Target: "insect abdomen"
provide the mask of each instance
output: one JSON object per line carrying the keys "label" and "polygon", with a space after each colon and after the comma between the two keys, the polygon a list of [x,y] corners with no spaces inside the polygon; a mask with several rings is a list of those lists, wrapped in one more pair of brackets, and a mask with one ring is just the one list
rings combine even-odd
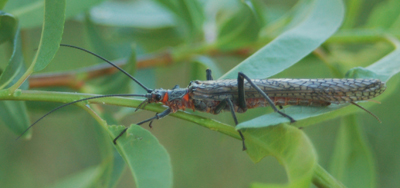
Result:
{"label": "insect abdomen", "polygon": [[[280,106],[292,105],[307,106],[327,106],[331,104],[332,103],[328,102],[319,100],[316,100],[302,99],[296,98],[271,97],[272,102],[273,101],[275,105]],[[215,110],[220,103],[220,101],[204,100],[193,100],[194,108],[199,111],[204,112],[215,114],[219,114]],[[235,112],[242,113],[246,112],[246,110],[251,108],[264,107],[269,106],[269,103],[263,98],[247,98],[246,102],[247,109],[244,109],[241,109],[238,105],[236,101],[233,101],[234,108]],[[227,105],[224,110],[228,112],[229,108]]]}

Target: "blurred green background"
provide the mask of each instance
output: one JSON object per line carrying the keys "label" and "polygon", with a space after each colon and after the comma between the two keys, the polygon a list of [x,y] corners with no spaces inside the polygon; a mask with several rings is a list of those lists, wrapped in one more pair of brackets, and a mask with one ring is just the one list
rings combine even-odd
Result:
{"label": "blurred green background", "polygon": [[[0,126],[0,187],[41,187],[50,186],[75,173],[101,162],[99,146],[96,140],[95,122],[91,116],[76,106],[70,106],[55,113],[44,119],[34,128],[32,139],[15,141],[16,136],[4,126]],[[170,11],[153,1],[107,1],[98,3],[93,1],[93,5],[75,11],[66,22],[62,43],[75,45],[92,50],[112,60],[129,57],[132,43],[136,45],[136,52],[139,57],[153,52],[161,52],[183,46],[190,48],[197,45],[198,41],[212,40],[213,20],[208,20],[202,27],[209,38],[188,32]],[[235,139],[182,120],[171,117],[167,117],[153,123],[153,128],[149,129],[169,152],[172,162],[174,178],[174,187],[247,187],[254,182],[283,183],[287,181],[284,168],[271,156],[254,165],[245,152],[241,152],[241,142]],[[373,117],[366,113],[356,113],[368,145],[371,149],[376,168],[377,187],[400,187],[400,163],[397,159],[400,154],[399,122],[400,102],[397,74],[387,85],[393,90],[392,95],[383,100],[375,99],[383,103],[368,109],[381,119],[383,123],[379,124]],[[328,78],[336,76],[323,60],[327,61],[343,74],[349,69],[356,66],[366,66],[378,60],[393,49],[384,41],[329,43],[321,47],[328,53],[325,60],[317,53],[310,54],[294,66],[275,76],[277,78]],[[199,68],[189,61],[180,61],[167,66],[160,66],[137,70],[135,76],[150,87],[157,88],[171,88],[177,84],[185,88],[192,79],[205,79],[204,67]],[[360,0],[348,0],[343,3],[358,8],[356,15],[347,15],[342,29],[386,29],[373,26],[377,10],[390,7],[398,27],[392,27],[392,31],[399,33],[400,11],[392,10],[400,7],[400,1]],[[336,138],[340,122],[338,118],[333,120],[317,124],[303,129],[314,144],[319,157],[319,164],[329,171]],[[60,48],[54,60],[43,72],[51,72],[72,70],[97,64],[102,62],[88,54],[65,48]],[[29,19],[20,17],[22,41],[26,62],[31,62],[40,39],[41,21],[32,15]],[[293,8],[298,1],[292,0],[264,0],[259,2],[265,10],[266,23],[275,21]],[[210,56],[222,73],[244,60],[246,56],[225,54]],[[131,125],[155,114],[143,111],[131,115],[127,109],[110,115],[121,119],[121,125]],[[44,102],[27,102],[30,117],[33,121],[60,104]],[[199,2],[204,8],[206,18],[211,17],[222,8],[236,7],[237,1],[227,0],[218,3],[204,0]],[[3,11],[11,13],[22,6],[34,8],[35,1],[12,0],[7,3]],[[116,187],[134,187],[134,181],[130,172],[126,169]],[[91,92],[100,91],[104,80],[96,79],[77,92]],[[240,122],[272,110],[263,108],[251,110],[238,116]],[[197,114],[233,125],[233,121],[229,113],[224,113],[217,116],[201,113]],[[7,62],[9,57],[2,52],[7,50],[4,46],[0,46],[0,62]],[[75,91],[64,87],[43,88],[42,90]],[[117,107],[101,106],[107,111],[117,111]],[[142,92],[132,83],[135,93]],[[351,16],[356,16],[351,18],[353,24],[346,21]],[[105,93],[115,92],[103,88]],[[186,37],[192,35],[192,41]],[[91,1],[81,1],[89,4]]]}

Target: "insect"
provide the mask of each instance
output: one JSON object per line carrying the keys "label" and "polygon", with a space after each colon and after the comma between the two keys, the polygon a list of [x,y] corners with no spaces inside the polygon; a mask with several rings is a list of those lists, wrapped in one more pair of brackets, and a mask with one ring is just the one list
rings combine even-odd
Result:
{"label": "insect", "polygon": [[[159,119],[164,117],[179,110],[191,109],[214,114],[218,114],[223,111],[230,111],[236,125],[239,123],[235,113],[243,113],[252,108],[270,106],[278,113],[287,118],[292,122],[296,122],[292,117],[280,111],[276,106],[281,107],[287,105],[316,106],[327,106],[331,104],[351,103],[371,114],[380,121],[376,116],[361,106],[355,103],[356,101],[367,100],[374,98],[384,92],[386,88],[385,83],[377,79],[337,79],[333,78],[325,79],[251,79],[243,73],[239,71],[237,79],[213,80],[211,70],[207,69],[206,74],[207,81],[192,81],[187,88],[181,88],[177,85],[170,90],[160,89],[149,89],[128,73],[111,62],[104,58],[94,53],[82,48],[70,45],[62,44],[64,46],[78,49],[91,54],[105,61],[125,74],[147,91],[147,94],[125,94],[101,95],[82,99],[67,103],[56,108],[45,114],[31,125],[27,129],[21,136],[30,128],[46,116],[59,109],[68,105],[92,99],[119,96],[128,97],[137,96],[146,98],[136,109],[140,109],[150,103],[163,103],[168,109],[136,124],[141,125],[150,121],[150,127],[153,120]],[[242,140],[243,150],[246,150],[245,139],[241,131],[238,130]],[[118,138],[126,132],[127,127],[112,141],[116,144]]]}

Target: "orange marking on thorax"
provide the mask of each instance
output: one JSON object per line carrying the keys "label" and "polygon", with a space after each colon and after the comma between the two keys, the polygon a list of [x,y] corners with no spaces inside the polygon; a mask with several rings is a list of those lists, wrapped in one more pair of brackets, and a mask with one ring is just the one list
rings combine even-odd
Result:
{"label": "orange marking on thorax", "polygon": [[183,98],[184,101],[189,101],[189,94],[188,93],[184,95]]}
{"label": "orange marking on thorax", "polygon": [[167,102],[168,102],[169,97],[167,92],[166,94],[165,92],[165,96],[164,94],[163,98],[161,102],[165,104]]}

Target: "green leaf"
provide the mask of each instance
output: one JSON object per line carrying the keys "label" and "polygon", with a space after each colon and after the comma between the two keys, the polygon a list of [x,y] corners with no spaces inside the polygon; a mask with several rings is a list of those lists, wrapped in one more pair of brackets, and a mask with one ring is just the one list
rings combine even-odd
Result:
{"label": "green leaf", "polygon": [[197,79],[204,80],[206,77],[206,69],[210,69],[212,72],[212,74],[213,78],[217,78],[221,76],[222,75],[222,71],[220,69],[214,61],[208,57],[204,56],[197,56],[197,57],[193,59],[192,66],[191,76],[191,80],[195,80]]}
{"label": "green leaf", "polygon": [[[5,8],[6,11],[9,12],[19,19],[22,28],[29,28],[36,27],[40,26],[43,22],[44,0],[32,0],[28,1],[22,0],[14,0],[9,2]],[[87,0],[83,1],[79,0],[67,0],[65,17],[70,18],[80,13],[97,4],[105,0]]]}
{"label": "green leaf", "polygon": [[382,28],[387,29],[391,27],[399,18],[400,14],[400,1],[398,0],[388,0],[390,1],[385,1],[380,3],[379,5],[374,8],[372,13],[370,15],[367,23],[366,26],[370,28]]}
{"label": "green leaf", "polygon": [[113,166],[110,179],[109,185],[108,187],[110,188],[115,187],[118,183],[119,180],[123,174],[124,171],[126,166],[124,160],[121,156],[116,150],[114,153],[113,163],[112,161]]}
{"label": "green leaf", "polygon": [[345,188],[345,187],[342,183],[337,180],[332,176],[324,169],[319,165],[317,165],[314,172],[313,180],[313,184],[317,187],[330,187],[341,188]]}
{"label": "green leaf", "polygon": [[[340,105],[332,104],[326,107],[318,107],[296,106],[291,106],[281,111],[289,115],[297,121],[293,125],[298,127],[302,127],[325,120],[332,119],[337,117],[333,115],[341,115],[336,113],[332,114],[332,111],[339,109],[348,105]],[[276,125],[283,123],[288,123],[291,121],[277,113],[272,113],[263,115],[245,122],[240,123],[235,129],[252,128],[258,128]],[[314,118],[307,121],[308,122],[299,121],[308,118]]]}
{"label": "green leaf", "polygon": [[395,50],[381,59],[375,63],[365,68],[361,68],[359,67],[349,70],[346,74],[347,77],[353,77],[364,78],[368,77],[373,76],[372,78],[376,78],[379,79],[384,82],[388,82],[390,78],[400,72],[400,43],[397,39],[391,38],[390,38],[392,43],[395,45]]}
{"label": "green leaf", "polygon": [[348,29],[354,26],[356,22],[359,17],[360,10],[362,6],[361,6],[364,1],[362,0],[349,0],[348,2],[347,0],[346,10],[346,14],[344,22],[342,26],[342,29]]}
{"label": "green leaf", "polygon": [[[289,107],[284,109],[283,113],[284,112],[293,117],[297,122],[292,125],[299,127],[309,126],[309,125],[335,118],[341,116],[353,113],[361,110],[353,106],[345,105],[337,105],[331,104],[330,106],[324,107],[316,107],[294,106]],[[384,82],[387,82],[391,77],[400,72],[400,42],[396,40],[392,39],[393,43],[396,45],[396,49],[392,52],[375,63],[365,68],[356,68],[351,70],[347,73],[347,77],[367,78],[375,78],[379,79]],[[275,113],[264,115],[248,121],[241,123],[237,126],[237,129],[250,128],[257,128],[275,125],[289,122],[288,119],[283,117],[279,114]],[[387,92],[382,94],[381,99],[388,96]],[[364,107],[372,105],[371,103],[367,103]]]}
{"label": "green leaf", "polygon": [[[100,151],[102,160],[101,167],[104,169],[102,174],[98,177],[102,181],[96,181],[100,182],[102,187],[107,187],[111,188],[116,186],[126,166],[124,160],[114,147],[110,140],[109,132],[101,126],[95,125],[96,134],[95,133],[98,144]],[[108,113],[103,111],[99,114],[103,120],[104,120],[109,124],[116,124],[117,120],[113,117],[112,113]],[[101,185],[97,183],[97,188]],[[95,185],[96,182],[94,182],[91,184]]]}
{"label": "green leaf", "polygon": [[9,41],[13,39],[18,26],[17,24],[17,20],[10,14],[7,13],[0,10],[0,44],[5,43],[3,42]]}
{"label": "green leaf", "polygon": [[8,64],[3,72],[0,77],[0,89],[8,88],[16,82],[24,73],[26,69],[25,68],[24,59],[23,59],[21,43],[20,32],[17,22],[14,17],[8,14],[4,13],[3,15],[0,10],[0,24],[1,22],[0,29],[1,33],[8,33],[3,36],[3,40],[12,42],[10,44],[12,50],[12,54]]}
{"label": "green leaf", "polygon": [[[3,123],[12,131],[17,135],[20,135],[29,127],[30,123],[28,115],[26,106],[24,101],[0,101],[0,118]],[[28,130],[22,137],[26,139],[30,138],[32,134],[32,130]]]}
{"label": "green leaf", "polygon": [[190,74],[189,80],[204,80],[206,79],[206,75],[205,73],[207,68],[201,64],[197,62],[192,62],[190,65],[190,71],[189,76]]}
{"label": "green leaf", "polygon": [[202,32],[202,27],[205,19],[203,7],[198,0],[172,0],[168,1],[162,0],[156,0],[156,3],[157,2],[165,7],[175,14],[179,21],[181,21],[185,27],[187,31],[187,37],[189,41],[194,40],[194,39],[199,37],[199,36]]}
{"label": "green leaf", "polygon": [[42,30],[40,43],[35,57],[32,63],[35,72],[42,70],[49,64],[55,55],[59,47],[61,40],[64,27],[65,17],[65,0],[45,0],[45,15],[44,22]]}
{"label": "green leaf", "polygon": [[129,2],[109,1],[101,4],[91,9],[90,14],[92,21],[97,24],[109,26],[126,27],[130,27],[152,29],[166,27],[175,27],[177,23],[176,22],[173,14],[164,8],[157,4],[151,1],[139,1]]}
{"label": "green leaf", "polygon": [[167,28],[147,29],[145,33],[141,30],[132,29],[128,32],[120,32],[119,34],[125,39],[131,41],[135,41],[139,47],[143,48],[147,52],[152,52],[157,51],[164,50],[173,46],[176,46],[183,43],[185,37],[182,33],[182,31],[176,28],[170,27],[165,27]]}
{"label": "green leaf", "polygon": [[91,182],[87,182],[87,184],[90,184],[90,187],[108,187],[112,188],[117,184],[120,177],[125,167],[125,164],[122,158],[117,152],[114,146],[110,140],[110,131],[108,131],[108,126],[107,122],[116,123],[116,121],[110,113],[103,112],[97,113],[94,110],[83,104],[77,104],[80,106],[95,118],[97,122],[95,126],[95,132],[96,138],[99,148],[101,160],[101,163],[99,167],[101,169],[101,173],[98,173],[97,177],[91,180]]}
{"label": "green leaf", "polygon": [[219,79],[237,78],[239,70],[252,78],[266,78],[274,75],[286,69],[294,64],[313,51],[332,35],[339,27],[343,19],[344,9],[342,2],[339,0],[315,0],[312,4],[311,8],[307,10],[306,17],[302,20],[293,20],[296,24],[292,23],[293,27],[280,35],[275,39],[238,65]]}
{"label": "green leaf", "polygon": [[[85,84],[83,90],[88,93],[110,94],[121,93],[126,93],[130,92],[130,87],[129,87],[132,82],[130,78],[118,70],[115,74],[110,75],[102,77],[89,84]],[[88,37],[91,44],[95,50],[94,51],[95,53],[100,54],[107,59],[116,59],[117,57],[112,48],[99,33],[98,30],[87,15],[85,22]],[[125,71],[132,75],[136,72],[136,49],[134,45],[131,51],[131,55],[127,61],[126,65],[123,68]],[[92,87],[95,86],[102,86],[100,87]]]}
{"label": "green leaf", "polygon": [[313,2],[309,0],[300,0],[289,10],[281,9],[284,8],[278,5],[274,6],[268,6],[266,10],[267,10],[267,16],[269,23],[260,30],[260,39],[267,38],[267,40],[269,43],[271,37],[278,35],[282,32],[292,28],[298,24],[302,20],[304,20],[308,13]]}
{"label": "green leaf", "polygon": [[276,7],[267,5],[267,4],[261,1],[255,0],[246,0],[247,5],[249,6],[254,13],[260,27],[263,27],[267,25],[268,21],[270,21],[270,16],[273,17],[273,15],[277,15],[275,13],[279,12],[281,10],[276,10],[276,12],[271,12],[274,11],[267,8],[269,8],[273,9],[278,7]]}
{"label": "green leaf", "polygon": [[[110,143],[110,137],[108,131],[103,126],[99,126],[98,122],[93,121],[95,133],[94,134],[96,138],[97,144],[99,148],[101,160],[100,168],[102,169],[102,173],[99,173],[97,179],[93,179],[91,183],[91,187],[110,187],[117,182],[110,182],[115,180],[110,180],[116,176],[120,176],[121,172],[124,167],[120,165],[120,161],[121,157],[114,158],[119,154],[115,155],[116,151],[114,148],[112,143]],[[97,113],[101,118],[104,124],[107,125],[106,122],[114,123],[116,121],[112,118],[111,114],[105,113]],[[94,112],[89,110],[88,108],[84,107],[90,114]],[[121,164],[124,165],[123,159]]]}
{"label": "green leaf", "polygon": [[103,170],[100,165],[99,166],[95,166],[87,168],[79,172],[73,174],[61,180],[60,180],[53,185],[51,186],[46,187],[48,188],[85,188],[93,186],[93,182],[98,181],[98,178],[100,174],[101,174]]}
{"label": "green leaf", "polygon": [[[0,31],[2,34],[2,40],[7,41],[11,41],[6,44],[9,44],[12,50],[12,54],[8,63],[5,69],[0,77],[0,89],[8,88],[12,85],[17,81],[18,81],[25,71],[25,67],[22,52],[20,33],[17,22],[15,18],[8,14],[0,11]],[[30,123],[25,104],[25,102],[21,101],[0,101],[0,118],[6,126],[16,134],[19,135],[29,127]],[[24,138],[30,138],[33,131],[29,130],[26,134],[23,135]],[[27,85],[23,85],[23,88],[27,89]]]}
{"label": "green leaf", "polygon": [[[97,82],[93,83],[93,85],[102,86],[100,87],[91,87],[91,85],[87,84],[86,84],[85,88],[86,92],[93,93],[110,94],[123,93],[127,93],[131,92],[130,87],[133,81],[126,75],[119,71],[114,74],[100,78]],[[135,73],[136,69],[136,48],[133,46],[132,52],[127,62],[123,68],[126,72],[132,75]],[[87,90],[87,86],[89,86],[90,90]]]}
{"label": "green leaf", "polygon": [[[99,30],[93,22],[91,17],[90,14],[86,13],[84,22],[85,20],[86,35],[89,40],[89,44],[94,48],[94,52],[101,55],[103,57],[110,60],[113,60],[117,58],[111,47],[107,42],[102,36]],[[97,58],[97,60],[99,60],[100,61],[101,60]]]}
{"label": "green leaf", "polygon": [[309,187],[311,184],[312,177],[314,173],[314,169],[317,164],[317,157],[313,147],[310,141],[304,132],[292,126],[286,125],[280,125],[282,126],[277,126],[258,129],[248,129],[243,132],[246,139],[247,151],[251,159],[255,162],[257,162],[267,155],[273,155],[285,168],[288,176],[289,184],[280,186],[276,185],[266,185],[256,184],[251,187]]}
{"label": "green leaf", "polygon": [[343,118],[342,124],[341,124],[337,138],[336,144],[331,164],[331,173],[339,180],[348,187],[376,187],[376,177],[374,164],[374,160],[372,156],[371,150],[368,146],[362,134],[355,116],[351,115]]}
{"label": "green leaf", "polygon": [[[118,139],[116,147],[128,165],[133,175],[138,188],[151,188],[155,187],[159,188],[168,187],[172,187],[172,169],[169,155],[165,149],[150,132],[136,125],[132,125],[122,137]],[[125,127],[121,126],[110,126],[109,129],[113,138],[120,134]]]}
{"label": "green leaf", "polygon": [[221,25],[218,32],[217,47],[226,50],[239,48],[250,44],[258,39],[258,35],[261,27],[260,19],[254,9],[254,6],[251,1],[246,1],[239,4],[240,7],[238,11],[233,14],[230,18]]}
{"label": "green leaf", "polygon": [[8,0],[0,0],[0,10],[2,10],[6,4]]}

